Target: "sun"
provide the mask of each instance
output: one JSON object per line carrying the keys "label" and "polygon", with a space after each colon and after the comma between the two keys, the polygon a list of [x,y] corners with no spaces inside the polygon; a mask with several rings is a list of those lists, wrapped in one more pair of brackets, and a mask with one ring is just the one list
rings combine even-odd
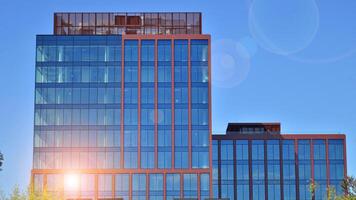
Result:
{"label": "sun", "polygon": [[64,185],[66,189],[66,190],[73,191],[78,190],[79,188],[79,175],[77,174],[65,174],[64,179]]}

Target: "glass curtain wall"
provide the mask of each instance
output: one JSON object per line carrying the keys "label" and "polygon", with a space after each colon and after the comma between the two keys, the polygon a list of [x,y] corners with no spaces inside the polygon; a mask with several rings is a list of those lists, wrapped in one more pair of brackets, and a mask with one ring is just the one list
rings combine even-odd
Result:
{"label": "glass curtain wall", "polygon": [[188,168],[188,118],[189,120],[188,111],[188,55],[188,40],[175,40],[174,43],[174,99],[174,120],[175,128],[174,126],[175,136],[175,168]]}
{"label": "glass curtain wall", "polygon": [[229,198],[230,200],[234,199],[234,162],[233,141],[231,140],[221,140],[221,146],[220,144],[221,149],[220,153],[221,163],[220,170],[221,168],[221,198]]}
{"label": "glass curtain wall", "polygon": [[154,108],[155,104],[155,86],[154,88],[155,75],[154,71],[155,67],[155,40],[142,40],[141,43],[141,74],[140,78],[141,82],[140,94],[141,112],[141,126],[140,130],[141,160],[141,168],[150,169],[155,167],[154,149],[155,141],[155,112]]}
{"label": "glass curtain wall", "polygon": [[295,144],[294,140],[282,140],[282,144],[283,164],[283,180],[284,186],[283,184],[284,194],[284,199],[288,199],[295,200],[296,198],[296,183],[295,162],[296,162],[295,155]]}
{"label": "glass curtain wall", "polygon": [[249,198],[249,155],[248,140],[237,140],[236,143],[236,159],[237,187],[237,191],[236,189],[237,195],[237,199],[240,200],[248,200]]}
{"label": "glass curtain wall", "polygon": [[301,200],[304,200],[311,199],[311,195],[309,191],[309,187],[311,178],[311,167],[310,146],[310,140],[298,140],[298,149],[299,177],[299,195]]}
{"label": "glass curtain wall", "polygon": [[209,104],[208,83],[209,79],[208,72],[208,40],[191,40],[191,88],[191,116],[192,122],[191,126],[192,134],[191,132],[192,148],[192,168],[209,168],[209,110]]}
{"label": "glass curtain wall", "polygon": [[326,164],[327,166],[326,157],[326,144],[325,140],[313,140],[313,152],[314,172],[314,182],[317,186],[315,192],[315,199],[318,200],[322,200],[327,199],[327,175]]}
{"label": "glass curtain wall", "polygon": [[264,160],[265,160],[264,153],[264,141],[262,140],[253,140],[251,141],[252,161],[252,169],[253,189],[253,199],[260,200],[266,199],[265,198],[265,179]]}
{"label": "glass curtain wall", "polygon": [[328,140],[328,151],[330,167],[330,183],[331,187],[335,188],[337,194],[340,195],[342,194],[342,190],[340,184],[342,181],[344,177],[344,149],[344,145],[343,140],[336,140],[330,139],[332,140]]}
{"label": "glass curtain wall", "polygon": [[268,186],[268,199],[272,199],[277,200],[281,199],[280,178],[280,141],[278,140],[268,140],[266,141],[267,147],[267,174],[268,180],[267,178]]}
{"label": "glass curtain wall", "polygon": [[138,56],[138,40],[125,40],[124,65],[124,168],[138,168],[138,105]]}

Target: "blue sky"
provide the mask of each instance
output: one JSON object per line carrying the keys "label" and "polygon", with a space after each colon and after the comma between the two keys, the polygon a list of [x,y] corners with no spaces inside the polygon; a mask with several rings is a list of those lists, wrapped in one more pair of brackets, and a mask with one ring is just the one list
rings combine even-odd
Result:
{"label": "blue sky", "polygon": [[348,169],[349,174],[356,175],[356,164],[351,155],[356,151],[356,101],[356,12],[354,12],[356,1],[351,0],[335,1],[297,0],[292,1],[278,0],[223,0],[215,1],[181,0],[177,1],[151,0],[103,0],[99,1],[89,0],[60,0],[55,1],[41,0],[23,1],[15,0],[1,1],[0,14],[0,97],[1,101],[0,124],[0,149],[5,155],[5,165],[0,173],[0,187],[8,193],[15,183],[24,188],[29,180],[32,157],[35,39],[35,34],[52,34],[53,12],[58,11],[199,11],[203,13],[203,32],[211,34],[213,43],[212,53],[213,57],[213,133],[224,132],[227,122],[265,122],[278,121],[282,123],[282,132],[287,133],[345,133],[347,137]]}

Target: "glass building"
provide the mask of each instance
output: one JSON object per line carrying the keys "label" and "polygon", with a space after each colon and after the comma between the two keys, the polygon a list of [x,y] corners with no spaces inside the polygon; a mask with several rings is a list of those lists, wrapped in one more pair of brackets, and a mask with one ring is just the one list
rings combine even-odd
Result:
{"label": "glass building", "polygon": [[229,123],[225,134],[215,134],[212,139],[213,187],[213,194],[214,198],[228,198],[231,200],[277,200],[281,199],[288,200],[307,200],[312,198],[309,188],[311,181],[317,186],[314,194],[315,200],[325,200],[327,196],[327,192],[328,188],[333,188],[339,196],[342,192],[340,184],[346,175],[346,150],[345,135],[341,134],[280,134],[280,123]]}
{"label": "glass building", "polygon": [[180,198],[201,200],[211,198],[238,200],[297,200],[312,199],[309,189],[310,182],[316,183],[315,200],[325,199],[329,187],[334,187],[337,193],[341,193],[340,183],[346,175],[346,157],[345,134],[280,134],[280,123],[229,123],[226,133],[212,135],[211,120],[211,66],[210,35],[202,34],[202,13],[54,13],[54,35],[36,35],[36,65],[33,164],[31,180],[36,190],[45,190],[61,199],[76,199],[171,200]]}
{"label": "glass building", "polygon": [[36,35],[36,64],[34,142],[32,180],[36,190],[45,189],[62,199],[118,199],[133,200],[150,199],[157,200],[181,198],[204,199],[212,195],[211,184],[211,110],[210,53],[210,35],[202,34],[201,13],[54,13],[54,35]]}

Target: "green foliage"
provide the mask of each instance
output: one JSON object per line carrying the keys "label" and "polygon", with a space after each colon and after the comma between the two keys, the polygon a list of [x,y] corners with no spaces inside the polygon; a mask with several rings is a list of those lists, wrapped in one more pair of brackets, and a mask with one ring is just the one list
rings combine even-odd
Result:
{"label": "green foliage", "polygon": [[341,189],[342,187],[343,193],[347,194],[345,196],[355,197],[356,195],[356,178],[352,176],[347,176],[349,177],[344,178],[341,184]]}
{"label": "green foliage", "polygon": [[26,200],[26,195],[22,192],[20,190],[18,186],[16,185],[13,190],[11,195],[10,196],[9,200]]}
{"label": "green foliage", "polygon": [[332,186],[327,186],[327,200],[335,200],[336,198],[336,192],[334,187]]}
{"label": "green foliage", "polygon": [[27,190],[25,191],[21,191],[18,186],[15,186],[11,194],[8,196],[4,195],[0,190],[0,200],[56,200],[61,198],[56,198],[45,190],[41,191],[34,191],[32,186],[29,186]]}
{"label": "green foliage", "polygon": [[317,187],[316,181],[315,183],[314,180],[310,180],[309,189],[310,194],[311,192],[312,198],[313,199],[315,199],[315,191]]}

